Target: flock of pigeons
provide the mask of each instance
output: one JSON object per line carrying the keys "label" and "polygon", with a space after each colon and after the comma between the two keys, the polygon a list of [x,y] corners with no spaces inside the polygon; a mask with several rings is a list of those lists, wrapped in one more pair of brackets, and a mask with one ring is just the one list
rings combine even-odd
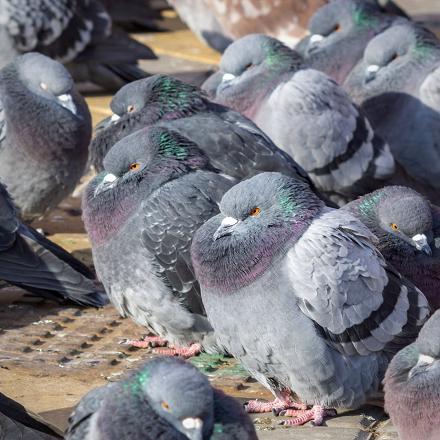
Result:
{"label": "flock of pigeons", "polygon": [[[1,19],[0,134],[0,278],[39,295],[100,307],[109,299],[121,314],[152,330],[155,335],[126,342],[139,347],[159,347],[159,353],[187,358],[202,351],[232,354],[261,383],[274,394],[274,402],[250,401],[244,407],[211,386],[205,377],[182,359],[164,356],[149,362],[125,380],[92,391],[81,400],[71,417],[65,439],[257,439],[255,430],[246,412],[276,412],[287,425],[320,424],[340,407],[358,408],[384,386],[386,407],[403,440],[432,440],[440,438],[440,311],[440,266],[440,155],[440,42],[435,35],[403,16],[387,14],[372,0],[333,0],[317,11],[310,21],[310,34],[293,49],[268,36],[252,34],[230,43],[223,54],[219,69],[200,88],[161,74],[126,83],[114,96],[110,105],[113,115],[98,124],[93,141],[90,113],[65,66],[45,55],[73,65],[85,63],[89,73],[115,87],[114,73],[131,66],[130,53],[123,50],[126,60],[114,62],[106,9],[95,1],[42,1],[40,10],[27,1],[0,0]],[[98,282],[91,271],[24,222],[44,215],[72,191],[90,163],[98,173],[83,191],[83,220],[91,243]],[[104,55],[92,44],[89,59],[84,47],[104,32]],[[41,440],[56,437],[34,425]],[[1,417],[12,417],[17,411],[2,410],[3,396],[0,400]],[[77,45],[64,44],[73,32]]]}

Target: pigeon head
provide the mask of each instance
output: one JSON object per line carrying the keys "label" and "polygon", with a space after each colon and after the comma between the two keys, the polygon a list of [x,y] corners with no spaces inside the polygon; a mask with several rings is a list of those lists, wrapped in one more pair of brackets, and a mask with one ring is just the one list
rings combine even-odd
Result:
{"label": "pigeon head", "polygon": [[[100,234],[106,234],[111,230],[121,225],[142,200],[166,182],[189,172],[199,169],[211,169],[208,159],[200,149],[191,141],[177,133],[162,127],[155,126],[145,128],[137,131],[117,142],[110,150],[104,160],[104,171],[94,178],[87,187],[84,200],[84,218],[87,229],[92,240],[104,238]],[[113,222],[112,228],[104,227]]]}
{"label": "pigeon head", "polygon": [[143,127],[155,124],[161,120],[177,119],[204,109],[206,105],[203,92],[194,86],[187,84],[176,79],[165,75],[155,75],[150,77],[129,83],[120,89],[113,98],[110,105],[113,115],[100,122],[96,128],[96,135],[90,147],[92,163],[98,171],[102,171],[102,160],[113,145],[124,137]]}
{"label": "pigeon head", "polygon": [[191,440],[201,440],[209,437],[213,427],[214,419],[214,392],[206,376],[202,374],[192,364],[177,358],[168,357],[164,358],[157,358],[148,362],[143,369],[134,375],[126,385],[128,391],[138,396],[144,396],[158,415],[169,422],[172,426]]}
{"label": "pigeon head", "polygon": [[[231,107],[243,111],[250,107],[254,101],[260,99],[277,86],[281,79],[280,75],[298,70],[303,64],[302,57],[279,41],[273,38],[260,34],[250,34],[232,43],[225,51],[221,59],[220,68],[223,75],[220,83],[217,87],[216,101],[222,104],[232,103]],[[211,89],[217,81],[213,80],[206,86]],[[213,95],[212,90],[208,91]]]}
{"label": "pigeon head", "polygon": [[375,91],[383,90],[386,85],[388,90],[405,89],[406,84],[412,87],[418,87],[417,82],[413,85],[415,77],[412,75],[413,69],[420,71],[424,68],[430,69],[434,63],[438,64],[440,51],[436,37],[429,31],[410,22],[405,22],[391,27],[371,40],[365,50],[362,65],[363,85],[371,95]]}
{"label": "pigeon head", "polygon": [[77,106],[75,102],[75,96],[73,95],[74,83],[72,77],[62,64],[38,53],[28,53],[16,58],[14,63],[16,71],[21,82],[33,93],[64,108],[75,115],[77,114]]}
{"label": "pigeon head", "polygon": [[221,213],[208,221],[198,230],[193,240],[192,249],[193,263],[201,285],[216,287],[223,291],[232,291],[252,282],[263,273],[275,258],[281,255],[286,243],[298,239],[324,205],[314,194],[306,184],[278,173],[262,173],[240,183],[231,188],[223,197],[220,206]]}
{"label": "pigeon head", "polygon": [[401,254],[413,255],[420,252],[431,255],[432,251],[429,244],[433,239],[433,233],[432,214],[430,204],[425,198],[415,191],[407,187],[390,186],[376,191],[353,203],[361,219],[375,234],[378,238],[383,252],[394,250]]}

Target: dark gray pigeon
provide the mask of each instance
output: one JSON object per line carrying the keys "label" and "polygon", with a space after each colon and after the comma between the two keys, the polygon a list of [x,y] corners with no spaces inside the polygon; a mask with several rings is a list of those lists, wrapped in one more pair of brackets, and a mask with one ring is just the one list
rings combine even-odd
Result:
{"label": "dark gray pigeon", "polygon": [[318,189],[338,204],[342,204],[360,195],[382,186],[400,172],[387,145],[374,133],[368,121],[346,94],[333,80],[323,73],[307,67],[300,56],[277,40],[260,34],[252,34],[234,42],[226,50],[221,60],[220,69],[224,76],[216,89],[215,101],[228,106],[252,119],[277,145],[293,157],[296,162],[305,169]]}
{"label": "dark gray pigeon", "polygon": [[11,399],[0,392],[0,440],[48,440],[63,439],[61,432],[37,415],[32,413],[17,402]]}
{"label": "dark gray pigeon", "polygon": [[371,0],[333,0],[317,10],[310,20],[308,28],[311,34],[299,42],[295,49],[302,54],[312,68],[322,71],[341,84],[358,61],[362,58],[363,52],[368,42],[376,35],[391,25],[399,18],[394,15],[386,14],[376,2]]}
{"label": "dark gray pigeon", "polygon": [[106,10],[98,0],[57,1],[49,0],[2,0],[1,10],[0,37],[0,68],[12,61],[16,55],[33,51],[42,53],[67,65],[76,81],[90,81],[106,89],[114,90],[126,83],[147,75],[137,65],[137,60],[155,58],[154,53],[147,47],[137,42],[121,31],[112,30],[112,21]]}
{"label": "dark gray pigeon", "polygon": [[[136,132],[118,142],[109,152],[104,161],[105,171],[98,175],[88,186],[83,199],[83,218],[92,246],[94,262],[99,278],[103,283],[112,302],[122,315],[129,316],[137,323],[150,328],[159,336],[178,346],[192,345],[177,352],[188,357],[200,351],[200,345],[207,350],[214,349],[215,341],[211,327],[206,318],[198,286],[190,260],[189,249],[193,234],[206,220],[218,213],[218,203],[225,191],[233,185],[234,180],[221,175],[210,165],[207,157],[195,144],[177,133],[162,127],[150,127]],[[152,339],[147,338],[144,344],[140,343],[136,346],[148,346]]]}
{"label": "dark gray pigeon", "polygon": [[208,440],[257,440],[254,425],[236,400],[211,387],[207,377],[200,373],[195,366],[178,358],[160,357],[149,361],[140,369],[132,374],[126,379],[91,391],[82,399],[69,419],[69,426],[66,433],[66,440],[95,440],[99,439],[114,440]]}
{"label": "dark gray pigeon", "polygon": [[229,108],[210,102],[198,88],[184,83],[174,78],[163,75],[156,75],[149,78],[134,82],[123,87],[114,97],[111,103],[111,108],[114,114],[100,123],[90,149],[92,163],[98,171],[102,171],[102,164],[106,153],[118,140],[143,127],[156,124],[173,130],[194,142],[208,157],[212,165],[228,175],[241,180],[262,171],[277,171],[304,181],[313,186],[305,171],[285,153],[281,150],[250,120]]}
{"label": "dark gray pigeon", "polygon": [[404,276],[416,285],[426,296],[430,305],[433,310],[440,308],[440,208],[432,204],[420,194],[410,188],[395,186],[389,186],[366,195],[344,206],[348,210],[365,224],[378,239],[377,247],[388,262],[392,265]]}
{"label": "dark gray pigeon", "polygon": [[8,188],[25,219],[29,220],[43,215],[49,210],[55,207],[72,192],[83,174],[88,155],[88,146],[91,136],[91,118],[86,102],[75,89],[71,76],[61,64],[37,53],[30,53],[19,57],[12,63],[0,70],[0,179]]}
{"label": "dark gray pigeon", "polygon": [[[262,173],[236,185],[223,196],[220,206],[221,213],[204,224],[194,236],[192,246],[193,266],[201,287],[203,303],[220,345],[239,360],[260,383],[271,390],[277,399],[270,403],[251,401],[246,408],[251,412],[263,412],[275,409],[283,415],[292,415],[298,418],[286,422],[295,425],[311,420],[320,425],[325,415],[334,414],[332,407],[358,408],[378,388],[389,359],[396,351],[413,341],[429,312],[428,304],[422,293],[387,264],[372,242],[376,237],[358,220],[346,211],[327,208],[304,184],[277,173]],[[293,389],[303,404],[292,401],[291,390]]]}
{"label": "dark gray pigeon", "polygon": [[94,275],[89,269],[63,249],[20,221],[17,217],[17,211],[4,186],[0,182],[0,279],[21,287],[39,296],[57,300],[67,299],[78,304],[99,307],[109,302],[104,292],[99,290],[95,282]]}
{"label": "dark gray pigeon", "polygon": [[440,187],[440,42],[430,31],[409,22],[392,27],[373,39],[366,48],[363,58],[347,79],[344,87],[366,113],[376,132],[388,142],[394,156],[411,176],[431,188],[438,194]]}
{"label": "dark gray pigeon", "polygon": [[385,399],[385,408],[398,432],[400,440],[438,440],[440,430],[440,417],[438,409],[440,405],[440,394],[439,390],[440,378],[440,311],[437,311],[426,323],[421,330],[416,342],[406,347],[394,356],[386,372],[384,381]]}

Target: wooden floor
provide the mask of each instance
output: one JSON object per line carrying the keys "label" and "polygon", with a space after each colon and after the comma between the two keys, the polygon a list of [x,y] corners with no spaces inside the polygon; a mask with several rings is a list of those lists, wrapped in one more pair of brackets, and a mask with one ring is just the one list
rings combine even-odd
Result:
{"label": "wooden floor", "polygon": [[[94,387],[116,380],[154,354],[149,350],[130,349],[119,343],[125,338],[137,338],[145,331],[127,319],[120,318],[111,306],[98,310],[62,306],[26,296],[17,288],[3,287],[0,297],[0,390],[41,415],[63,429],[72,408],[85,393]],[[278,425],[279,419],[270,415],[255,417],[255,423],[261,439],[362,440],[395,440],[398,436],[380,407],[365,407],[358,411],[341,413],[338,417],[328,421],[325,427],[284,428]],[[180,24],[176,25],[173,13],[169,12],[166,19],[174,23],[169,32],[134,35],[136,38],[152,47],[159,56],[159,60],[143,62],[141,67],[152,73],[166,73],[205,72],[215,68],[220,58],[217,53],[201,44],[191,32]],[[80,185],[74,197],[70,197],[45,219],[34,226],[43,228],[50,238],[66,248],[87,264],[91,264],[90,246],[80,218]],[[246,372],[231,359],[215,356],[202,355],[191,360],[207,374],[214,384],[243,401],[250,398],[270,398],[269,393],[248,376]],[[400,4],[416,15],[437,25],[440,20],[433,19],[433,11],[440,13],[440,0],[423,1],[413,0],[399,0]],[[112,96],[96,94],[87,96],[95,124],[111,113],[108,106]],[[84,183],[92,176],[84,176]]]}

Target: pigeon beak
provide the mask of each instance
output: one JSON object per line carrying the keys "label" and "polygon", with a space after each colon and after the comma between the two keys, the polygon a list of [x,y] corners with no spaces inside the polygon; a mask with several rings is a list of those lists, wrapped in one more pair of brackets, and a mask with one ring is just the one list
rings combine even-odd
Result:
{"label": "pigeon beak", "polygon": [[118,177],[113,174],[109,173],[107,174],[106,174],[102,181],[96,188],[94,194],[95,196],[115,186],[118,179]]}
{"label": "pigeon beak", "polygon": [[220,238],[229,235],[231,235],[233,231],[235,226],[238,222],[238,220],[232,217],[225,217],[222,221],[219,227],[215,232],[213,236],[214,241],[219,239]]}
{"label": "pigeon beak", "polygon": [[311,45],[315,46],[319,45],[320,42],[326,38],[322,35],[318,34],[315,34],[311,35],[309,40]]}
{"label": "pigeon beak", "polygon": [[68,110],[72,113],[76,115],[77,110],[75,105],[71,94],[62,94],[57,96],[57,99],[60,105]]}
{"label": "pigeon beak", "polygon": [[412,237],[412,241],[417,250],[421,251],[430,256],[432,255],[432,250],[428,243],[428,242],[427,238],[425,234],[418,234]]}
{"label": "pigeon beak", "polygon": [[116,114],[112,114],[112,116],[110,118],[111,123],[116,123],[120,118],[120,116]]}
{"label": "pigeon beak", "polygon": [[203,440],[203,421],[199,418],[190,418],[190,417],[182,420],[183,431],[187,438],[191,440]]}
{"label": "pigeon beak", "polygon": [[227,83],[231,81],[236,78],[236,76],[230,73],[224,73],[222,79],[222,83]]}
{"label": "pigeon beak", "polygon": [[365,73],[365,83],[368,83],[375,79],[376,76],[378,71],[380,70],[380,66],[376,65],[369,65],[366,70]]}

